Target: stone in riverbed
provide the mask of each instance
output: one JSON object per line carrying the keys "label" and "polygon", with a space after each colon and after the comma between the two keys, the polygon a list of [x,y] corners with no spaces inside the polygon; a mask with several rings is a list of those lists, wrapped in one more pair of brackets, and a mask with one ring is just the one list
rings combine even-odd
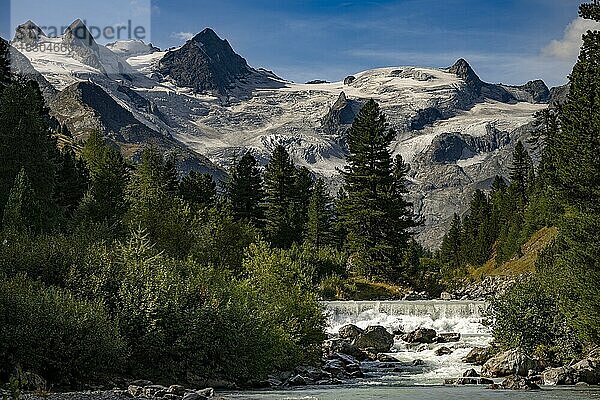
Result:
{"label": "stone in riverbed", "polygon": [[463,377],[480,377],[479,373],[477,373],[475,369],[469,369],[463,373]]}
{"label": "stone in riverbed", "polygon": [[394,335],[390,333],[382,326],[370,326],[354,340],[353,345],[362,350],[371,349],[378,353],[388,352],[392,347],[394,343]]}
{"label": "stone in riverbed", "polygon": [[367,358],[365,354],[357,347],[345,339],[329,339],[324,342],[323,347],[323,352],[326,358],[330,358],[335,356],[335,354],[345,354],[353,357],[361,361],[365,360]]}
{"label": "stone in riverbed", "polygon": [[182,396],[184,395],[186,391],[184,387],[180,385],[172,385],[168,387],[167,393],[172,394],[179,395],[177,396]]}
{"label": "stone in riverbed", "polygon": [[482,376],[489,377],[503,377],[513,375],[527,376],[530,370],[536,371],[540,371],[544,368],[540,361],[529,356],[519,349],[514,349],[499,354],[487,361],[482,368]]}
{"label": "stone in riverbed", "polygon": [[338,334],[340,338],[345,339],[352,341],[359,337],[360,335],[364,333],[364,330],[355,325],[350,324],[344,326],[339,329]]}
{"label": "stone in riverbed", "polygon": [[479,347],[475,347],[469,352],[467,356],[462,359],[463,362],[475,365],[483,365],[486,361],[492,357],[492,353],[491,349],[487,348]]}
{"label": "stone in riverbed", "polygon": [[403,336],[403,340],[408,343],[422,343],[427,344],[432,343],[437,335],[436,331],[432,329],[424,328],[420,328]]}
{"label": "stone in riverbed", "polygon": [[377,360],[381,362],[394,363],[398,363],[399,361],[398,359],[390,355],[383,353],[381,353],[377,355]]}
{"label": "stone in riverbed", "polygon": [[434,342],[439,343],[447,343],[456,342],[460,341],[461,337],[461,333],[439,333],[437,337],[434,340]]}
{"label": "stone in riverbed", "polygon": [[512,390],[538,390],[541,388],[537,384],[533,382],[529,379],[518,375],[511,375],[506,378],[500,385],[503,389]]}
{"label": "stone in riverbed", "polygon": [[447,347],[441,347],[437,349],[436,349],[434,353],[437,356],[441,356],[448,355],[453,353],[453,351]]}
{"label": "stone in riverbed", "polygon": [[291,386],[306,386],[308,383],[305,377],[304,377],[300,375],[296,375],[288,380],[288,384]]}

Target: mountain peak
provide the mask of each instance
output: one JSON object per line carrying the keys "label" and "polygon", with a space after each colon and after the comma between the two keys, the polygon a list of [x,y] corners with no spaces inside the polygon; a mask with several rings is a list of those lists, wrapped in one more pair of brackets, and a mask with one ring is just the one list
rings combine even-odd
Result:
{"label": "mountain peak", "polygon": [[206,41],[223,41],[215,31],[209,27],[206,27],[191,40],[203,42]]}
{"label": "mountain peak", "polygon": [[160,62],[159,70],[163,76],[169,76],[176,81],[178,85],[193,88],[198,92],[212,91],[223,95],[228,93],[231,85],[239,79],[250,75],[252,71],[244,58],[237,54],[226,40],[222,39],[210,28],[206,28],[183,46],[166,54]]}
{"label": "mountain peak", "polygon": [[470,65],[465,59],[461,58],[455,62],[452,66],[448,68],[448,71],[466,80],[470,83],[476,83],[476,82],[480,83],[481,81],[477,74],[475,72]]}
{"label": "mountain peak", "polygon": [[69,43],[77,45],[84,45],[88,47],[97,47],[97,45],[92,34],[89,31],[87,27],[81,19],[77,19],[71,23],[64,33],[63,40]]}
{"label": "mountain peak", "polygon": [[39,26],[29,19],[28,21],[20,25],[16,28],[14,40],[24,43],[33,43],[38,41],[40,37],[45,36],[45,34]]}

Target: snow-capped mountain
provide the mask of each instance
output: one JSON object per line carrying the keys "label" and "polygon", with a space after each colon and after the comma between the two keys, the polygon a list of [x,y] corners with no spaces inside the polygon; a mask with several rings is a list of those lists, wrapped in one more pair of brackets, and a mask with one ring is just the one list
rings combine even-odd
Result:
{"label": "snow-capped mountain", "polygon": [[[530,134],[534,114],[547,107],[551,93],[542,81],[532,81],[520,87],[483,83],[465,60],[460,60],[450,68],[393,67],[360,72],[334,83],[299,84],[287,81],[266,70],[253,68],[213,31],[206,29],[179,48],[165,52],[139,42],[118,42],[104,47],[83,34],[83,39],[73,38],[72,31],[82,30],[80,21],[75,21],[63,37],[48,38],[32,23],[24,24],[12,44],[23,53],[33,68],[50,83],[57,93],[49,103],[53,113],[77,136],[89,133],[90,129],[101,129],[127,151],[149,142],[160,142],[163,149],[175,148],[188,154],[186,160],[196,159],[184,169],[200,167],[220,173],[212,164],[224,169],[245,152],[252,151],[264,164],[275,145],[283,144],[297,163],[328,179],[333,188],[340,185],[339,170],[344,167],[347,151],[344,133],[366,100],[372,98],[379,102],[391,125],[398,133],[392,149],[411,164],[410,196],[425,222],[418,236],[427,246],[436,247],[453,212],[463,212],[474,189],[488,187],[495,174],[505,174],[512,149],[517,140]],[[32,44],[64,44],[61,51],[44,54],[30,50]]]}

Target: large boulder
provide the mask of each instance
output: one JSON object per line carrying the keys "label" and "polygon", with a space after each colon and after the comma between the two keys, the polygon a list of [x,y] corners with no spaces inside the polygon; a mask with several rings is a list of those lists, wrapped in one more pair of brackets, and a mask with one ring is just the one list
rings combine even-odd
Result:
{"label": "large boulder", "polygon": [[478,347],[474,347],[462,360],[463,362],[475,365],[482,365],[492,357],[492,351],[490,348]]}
{"label": "large boulder", "polygon": [[366,354],[362,351],[356,346],[345,339],[329,339],[324,342],[323,347],[323,351],[325,358],[330,358],[334,357],[338,354],[345,354],[353,357],[361,361],[365,360],[367,358]]}
{"label": "large boulder", "polygon": [[538,390],[541,388],[537,384],[530,379],[517,375],[509,376],[500,384],[501,388],[508,390]]}
{"label": "large boulder", "polygon": [[574,373],[575,383],[584,382],[591,385],[598,385],[600,382],[600,362],[596,360],[590,359],[585,359],[571,366]]}
{"label": "large boulder", "polygon": [[482,376],[489,377],[505,377],[511,375],[527,376],[530,370],[537,371],[541,371],[543,367],[542,363],[538,360],[532,358],[519,349],[514,349],[499,354],[496,356],[488,360],[482,367]]}
{"label": "large boulder", "polygon": [[559,385],[571,385],[575,384],[571,368],[565,367],[559,367],[557,368],[550,368],[543,371],[541,375],[543,384],[552,386]]}
{"label": "large boulder", "polygon": [[338,334],[340,338],[345,339],[352,341],[356,339],[359,336],[364,333],[364,330],[355,325],[350,324],[344,326],[339,329]]}
{"label": "large boulder", "polygon": [[366,330],[357,337],[353,343],[353,345],[362,350],[368,349],[380,353],[389,352],[394,343],[394,335],[390,333],[382,326],[369,326]]}
{"label": "large boulder", "polygon": [[422,343],[426,344],[433,343],[437,335],[436,331],[432,329],[424,328],[420,328],[403,336],[403,340],[408,343]]}

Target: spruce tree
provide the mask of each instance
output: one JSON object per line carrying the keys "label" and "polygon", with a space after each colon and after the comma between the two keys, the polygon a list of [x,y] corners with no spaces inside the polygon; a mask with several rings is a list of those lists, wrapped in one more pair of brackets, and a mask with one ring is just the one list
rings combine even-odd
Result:
{"label": "spruce tree", "polygon": [[[600,111],[600,31],[588,31],[583,38],[583,45],[577,62],[570,76],[570,89],[568,97],[560,112],[560,127],[552,144],[552,154],[555,158],[557,186],[563,196],[569,203],[578,207],[600,210],[600,131],[599,127]],[[581,7],[580,13],[583,18],[598,20],[599,4],[586,4]]]}
{"label": "spruce tree", "polygon": [[306,167],[300,167],[295,170],[292,204],[291,217],[293,225],[294,238],[292,239],[296,242],[301,242],[305,235],[306,227],[308,220],[308,209],[314,183],[312,175]]}
{"label": "spruce tree", "polygon": [[20,79],[14,81],[4,89],[0,95],[0,173],[0,208],[4,208],[15,179],[20,170],[24,168],[31,184],[35,191],[36,200],[44,213],[43,217],[44,225],[49,227],[52,222],[56,220],[57,214],[57,208],[54,200],[55,178],[57,166],[58,150],[48,125],[48,112],[37,83]]}
{"label": "spruce tree", "polygon": [[3,229],[11,231],[37,231],[40,227],[40,210],[37,204],[33,190],[24,168],[17,174],[14,184],[10,191],[3,215],[2,223]]}
{"label": "spruce tree", "polygon": [[454,268],[462,266],[463,262],[461,251],[462,247],[462,229],[461,220],[458,214],[455,213],[452,220],[450,228],[443,239],[439,255],[440,260],[444,263]]}
{"label": "spruce tree", "polygon": [[67,146],[61,151],[57,173],[56,192],[56,196],[58,204],[65,212],[67,217],[71,217],[74,213],[85,194],[88,189],[89,181],[89,174],[83,160],[77,157],[70,146]]}
{"label": "spruce tree", "polygon": [[322,179],[317,179],[312,190],[312,194],[309,201],[308,210],[308,219],[305,238],[305,243],[317,250],[323,247],[335,245],[335,236],[333,224],[333,203],[327,191],[327,187]]}
{"label": "spruce tree", "polygon": [[295,231],[294,218],[294,207],[296,176],[296,169],[289,155],[283,146],[277,146],[274,150],[269,163],[266,168],[264,176],[264,184],[265,198],[264,202],[265,216],[265,232],[268,239],[274,247],[288,248],[295,242],[298,237],[298,232]]}
{"label": "spruce tree", "polygon": [[407,169],[401,158],[393,162],[389,148],[395,134],[388,126],[384,115],[375,101],[369,100],[359,113],[348,133],[348,143],[350,154],[347,159],[348,165],[343,172],[344,187],[347,197],[341,202],[340,213],[348,233],[347,240],[348,246],[353,255],[353,263],[359,272],[371,276],[379,276],[385,279],[395,279],[401,275],[400,266],[403,253],[408,246],[410,236],[409,227],[416,225],[411,216],[410,204],[403,199],[404,187]]}
{"label": "spruce tree", "polygon": [[127,167],[119,151],[109,146],[98,132],[94,132],[89,137],[82,151],[82,157],[89,172],[90,186],[83,199],[76,214],[79,220],[95,223],[105,223],[118,229],[121,225],[123,216],[127,208],[125,198],[125,189],[127,182]]}
{"label": "spruce tree", "polygon": [[513,154],[512,164],[510,168],[510,175],[511,183],[515,188],[522,202],[521,207],[523,209],[527,202],[529,185],[533,168],[533,164],[528,152],[521,141],[518,141],[515,147]]}
{"label": "spruce tree", "polygon": [[232,209],[234,217],[238,220],[244,220],[249,222],[258,227],[262,226],[262,222],[264,217],[262,205],[264,194],[262,187],[262,175],[255,157],[248,151],[233,167],[230,172],[227,184],[227,193]]}
{"label": "spruce tree", "polygon": [[217,195],[216,184],[211,175],[207,173],[201,173],[197,171],[191,171],[188,175],[184,177],[179,185],[179,193],[183,199],[191,203],[203,207],[209,207],[215,204]]}

